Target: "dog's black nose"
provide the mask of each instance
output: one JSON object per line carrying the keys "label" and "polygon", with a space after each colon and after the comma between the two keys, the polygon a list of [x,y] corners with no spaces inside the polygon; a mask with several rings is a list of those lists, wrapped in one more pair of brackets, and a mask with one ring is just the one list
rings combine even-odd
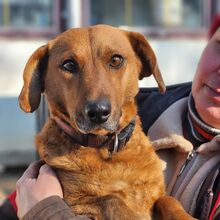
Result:
{"label": "dog's black nose", "polygon": [[87,116],[90,120],[91,121],[97,123],[103,123],[107,121],[110,115],[111,111],[111,105],[108,101],[104,100],[100,101],[89,102],[87,103],[85,108],[85,112]]}

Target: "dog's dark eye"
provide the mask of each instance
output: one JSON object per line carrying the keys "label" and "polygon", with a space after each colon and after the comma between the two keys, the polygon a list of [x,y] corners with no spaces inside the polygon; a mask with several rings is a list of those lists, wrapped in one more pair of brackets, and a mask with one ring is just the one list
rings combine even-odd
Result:
{"label": "dog's dark eye", "polygon": [[115,55],[114,54],[111,58],[109,65],[111,68],[115,68],[116,69],[121,67],[124,61],[124,58],[120,55],[116,55],[118,54]]}
{"label": "dog's dark eye", "polygon": [[65,60],[62,65],[61,65],[64,70],[70,72],[70,73],[74,73],[78,72],[78,67],[79,69],[77,62],[76,62],[72,60]]}

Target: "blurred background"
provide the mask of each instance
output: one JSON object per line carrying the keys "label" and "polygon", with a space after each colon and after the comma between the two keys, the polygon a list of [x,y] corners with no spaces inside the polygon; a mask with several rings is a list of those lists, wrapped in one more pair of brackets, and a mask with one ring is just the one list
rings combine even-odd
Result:
{"label": "blurred background", "polygon": [[[158,58],[158,62],[165,81],[167,85],[184,82],[192,80],[201,52],[206,44],[212,24],[220,12],[220,0],[0,0],[0,201],[9,193],[14,189],[14,183],[25,167],[32,161],[36,159],[36,154],[34,144],[34,135],[39,127],[39,119],[36,114],[25,114],[19,109],[17,98],[22,87],[22,77],[23,69],[30,55],[40,46],[61,32],[69,28],[76,27],[82,27],[95,24],[104,23],[123,28],[128,30],[141,32],[148,38]],[[140,82],[141,87],[157,86],[152,78]]]}

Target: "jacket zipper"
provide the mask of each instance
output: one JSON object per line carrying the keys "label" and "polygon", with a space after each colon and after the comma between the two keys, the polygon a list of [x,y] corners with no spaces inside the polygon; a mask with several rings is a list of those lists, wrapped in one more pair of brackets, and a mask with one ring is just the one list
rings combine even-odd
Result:
{"label": "jacket zipper", "polygon": [[189,152],[187,157],[184,163],[180,169],[178,174],[174,185],[170,194],[172,194],[170,195],[176,197],[176,193],[177,193],[180,186],[188,173],[191,168],[193,163],[194,163],[197,154],[195,150],[191,150],[193,151]]}
{"label": "jacket zipper", "polygon": [[184,164],[182,166],[177,176],[178,177],[181,175],[189,163],[194,157],[196,153],[195,150],[193,150],[190,152],[189,153]]}

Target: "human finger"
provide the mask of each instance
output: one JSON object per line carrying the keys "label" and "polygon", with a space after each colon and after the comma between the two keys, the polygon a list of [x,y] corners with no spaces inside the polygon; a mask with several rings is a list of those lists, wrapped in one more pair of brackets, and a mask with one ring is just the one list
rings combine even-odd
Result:
{"label": "human finger", "polygon": [[49,174],[53,176],[56,176],[56,174],[54,170],[49,166],[46,164],[45,164],[41,166],[39,171],[39,175],[44,174]]}
{"label": "human finger", "polygon": [[39,161],[35,161],[31,163],[23,174],[21,178],[37,178],[37,175],[38,177],[40,167],[42,166],[44,162],[41,160]]}

